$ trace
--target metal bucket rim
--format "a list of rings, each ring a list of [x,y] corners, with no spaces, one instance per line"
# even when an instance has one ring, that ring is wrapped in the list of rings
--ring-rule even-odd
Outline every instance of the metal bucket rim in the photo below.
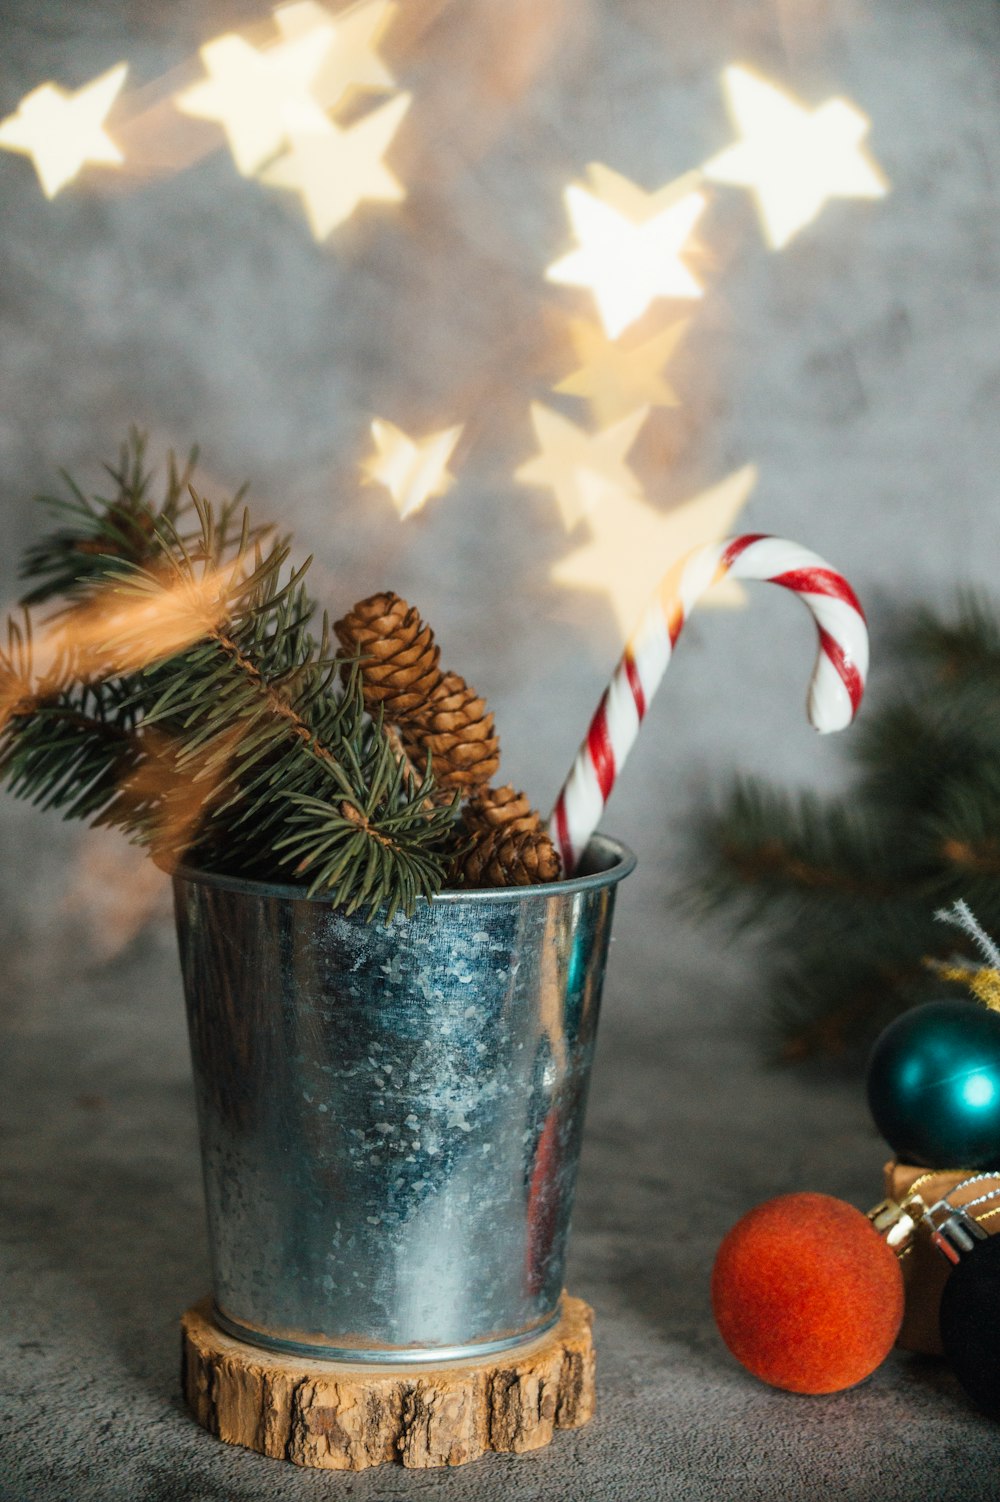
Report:
[[[461,902],[511,903],[570,895],[615,884],[629,875],[638,861],[632,850],[621,841],[602,834],[594,834],[586,847],[582,864],[608,860],[610,864],[584,874],[551,882],[509,887],[447,889],[434,894],[429,900],[432,906]],[[267,882],[206,870],[180,863],[169,868],[173,877],[238,893],[329,905],[330,899],[321,892],[310,896],[304,887],[292,884]],[[428,899],[419,897],[418,902],[423,905]]]

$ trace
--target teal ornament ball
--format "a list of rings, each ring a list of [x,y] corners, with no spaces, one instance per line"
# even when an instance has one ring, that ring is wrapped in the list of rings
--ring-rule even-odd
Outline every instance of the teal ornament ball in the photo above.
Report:
[[[879,1130],[901,1162],[932,1168],[963,1167],[979,1169],[1000,1167],[1000,1016],[975,1000],[940,1000],[919,1006],[894,1020],[877,1039],[869,1064],[867,1086],[870,1110]]]

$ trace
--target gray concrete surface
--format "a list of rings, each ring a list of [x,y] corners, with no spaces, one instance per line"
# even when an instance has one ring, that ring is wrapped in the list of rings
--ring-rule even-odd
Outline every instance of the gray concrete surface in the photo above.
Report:
[[[201,441],[211,489],[252,478],[255,500],[317,554],[317,582],[335,612],[376,587],[394,587],[422,606],[453,665],[490,697],[504,738],[505,774],[545,805],[554,793],[618,648],[613,616],[597,598],[555,590],[548,570],[570,548],[549,498],[510,484],[511,470],[533,451],[526,406],[569,369],[563,322],[583,305],[540,279],[566,240],[560,188],[596,159],[653,188],[730,140],[716,75],[728,61],[746,60],[813,102],[843,92],[872,116],[872,147],[894,187],[883,204],[836,204],[780,257],[765,251],[741,195],[720,196],[705,237],[715,253],[708,295],[673,374],[684,405],[656,417],[635,458],[653,504],[666,509],[751,458],[762,470],[747,522],[800,537],[844,568],[871,609],[876,645],[893,600],[948,599],[957,583],[995,582],[1000,366],[996,299],[1000,9],[993,0],[551,0],[404,0],[394,60],[416,99],[395,160],[411,194],[401,210],[368,210],[328,247],[315,246],[293,204],[237,177],[224,150],[173,176],[90,177],[48,204],[25,161],[0,152],[0,485],[3,595],[15,594],[13,558],[39,525],[28,500],[63,463],[91,482],[131,419],[149,427],[154,447]],[[112,838],[69,829],[6,798],[1,804],[0,933],[4,953],[0,1497],[6,1502],[255,1502],[266,1497],[601,1499],[995,1498],[1000,1441],[938,1365],[897,1356],[862,1389],[829,1399],[793,1399],[758,1386],[728,1360],[713,1331],[706,1292],[711,1256],[726,1227],[753,1202],[783,1190],[818,1188],[866,1205],[878,1197],[881,1154],[855,1081],[770,1069],[761,1038],[766,1005],[750,952],[693,923],[676,899],[689,814],[738,767],[824,788],[843,778],[843,747],[814,739],[800,715],[809,633],[789,603],[759,590],[747,612],[705,615],[690,629],[606,824],[638,849],[641,866],[622,895],[575,1225],[570,1285],[598,1308],[601,1402],[597,1421],[535,1457],[489,1460],[452,1474],[312,1475],[218,1445],[187,1419],[178,1396],[176,1315],[205,1289],[208,1273],[178,974],[162,881]],[[4,2],[0,115],[47,77],[75,88],[123,58],[144,101],[213,34],[267,19],[264,5]],[[355,476],[373,413],[417,431],[471,418],[459,486],[408,526]]]

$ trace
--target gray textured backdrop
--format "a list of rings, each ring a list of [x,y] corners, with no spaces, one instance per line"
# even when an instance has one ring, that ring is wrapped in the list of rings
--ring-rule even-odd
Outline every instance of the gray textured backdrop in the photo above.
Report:
[[[63,464],[90,483],[131,420],[149,428],[153,451],[200,441],[210,493],[251,479],[253,501],[316,553],[318,587],[335,613],[375,588],[395,587],[434,623],[447,660],[490,698],[503,737],[505,775],[548,806],[619,648],[614,618],[600,598],[554,588],[548,570],[571,548],[550,497],[509,480],[534,447],[526,409],[573,365],[564,322],[588,303],[540,278],[567,241],[561,188],[597,159],[653,189],[731,140],[717,75],[728,61],[747,61],[812,103],[842,92],[872,117],[871,147],[894,187],[885,202],[834,204],[780,256],[764,250],[745,196],[723,189],[706,225],[708,293],[671,375],[684,404],[654,416],[635,453],[651,502],[665,510],[752,458],[762,473],[746,522],[800,538],[842,566],[870,608],[876,640],[887,600],[949,597],[958,581],[992,584],[996,561],[998,174],[1000,7],[980,0],[405,0],[385,50],[416,97],[391,157],[410,193],[405,206],[367,208],[325,247],[314,243],[294,200],[238,178],[224,148],[178,174],[95,172],[48,204],[26,160],[0,152],[0,472],[3,596],[14,597],[16,556],[39,524],[29,499]],[[748,954],[728,950],[672,906],[686,818],[736,767],[822,787],[842,777],[842,746],[813,736],[800,710],[812,645],[807,621],[776,591],[757,590],[748,611],[703,614],[689,631],[606,821],[641,857],[622,900],[576,1225],[573,1286],[599,1308],[604,1407],[595,1426],[531,1460],[486,1462],[459,1476],[340,1479],[298,1475],[215,1445],[186,1422],[175,1395],[173,1319],[207,1279],[179,987],[162,882],[114,839],[71,830],[4,799],[0,915],[7,997],[4,1101],[10,1355],[4,1498],[250,1499],[270,1495],[517,1497],[908,1497],[923,1488],[910,1457],[921,1452],[940,1495],[991,1496],[998,1441],[937,1368],[897,1359],[860,1393],[806,1404],[758,1389],[724,1358],[707,1315],[706,1272],[720,1234],[752,1201],[789,1188],[823,1188],[863,1204],[877,1198],[880,1151],[852,1084],[770,1073],[759,1050],[760,989]],[[48,77],[74,88],[127,58],[133,102],[153,104],[166,74],[189,78],[197,46],[225,29],[267,21],[262,3],[3,3],[0,117]],[[416,432],[467,419],[456,488],[408,524],[356,475],[374,413]]]

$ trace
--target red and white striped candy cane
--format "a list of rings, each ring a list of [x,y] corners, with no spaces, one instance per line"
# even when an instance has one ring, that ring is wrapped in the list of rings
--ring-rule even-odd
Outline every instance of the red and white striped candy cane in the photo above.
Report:
[[[665,672],[686,619],[703,593],[727,573],[738,579],[764,580],[792,590],[811,611],[819,633],[819,649],[809,687],[807,712],[814,727],[823,734],[851,724],[863,694],[868,664],[868,636],[863,611],[848,581],[818,555],[794,542],[761,534],[747,534],[697,548],[667,574],[642,617],[603,696],[552,813],[548,831],[561,855],[564,873],[571,876],[598,822],[653,696]]]

